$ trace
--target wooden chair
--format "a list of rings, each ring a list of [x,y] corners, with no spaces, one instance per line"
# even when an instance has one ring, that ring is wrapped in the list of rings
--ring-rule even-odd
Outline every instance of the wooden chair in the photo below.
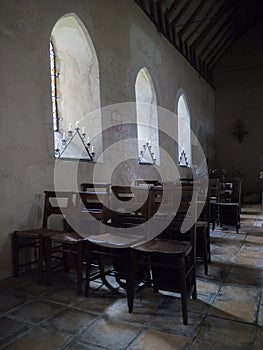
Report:
[[[105,226],[103,232],[100,232],[96,235],[89,236],[87,240],[88,251],[86,263],[86,296],[89,296],[90,283],[95,277],[91,275],[91,265],[94,258],[98,259],[100,270],[98,275],[102,281],[110,290],[115,290],[107,280],[108,275],[114,276],[119,286],[128,291],[127,285],[130,285],[130,276],[129,272],[130,264],[130,246],[144,238],[140,234],[143,230],[142,226],[147,221],[151,214],[152,192],[147,188],[140,187],[132,188],[128,186],[112,186],[111,201],[111,210],[106,209],[106,214],[104,217]],[[147,266],[139,269],[135,269],[135,275],[134,279],[136,287],[141,284],[149,283],[149,270]],[[113,268],[105,270],[105,259],[110,260]],[[132,199],[136,209],[132,209],[133,206],[129,207],[128,202]],[[124,212],[118,212],[119,208],[124,209]],[[133,233],[128,232],[127,229],[133,229]]]
[[[176,201],[176,197],[180,196],[180,191],[174,187],[169,189],[165,199],[167,203],[160,207],[160,217],[157,221],[167,219],[163,216],[172,216],[171,222],[164,231],[162,235],[146,243],[137,246],[133,248],[133,252],[131,256],[132,266],[136,263],[145,264],[151,267],[152,275],[152,284],[155,291],[162,290],[180,293],[182,305],[183,323],[186,325],[188,321],[187,300],[191,295],[193,299],[197,299],[195,267],[196,228],[194,223],[196,219],[196,199],[192,189],[188,191],[184,189],[177,214],[174,217],[174,210],[170,211]],[[132,313],[134,296],[133,285],[133,279],[131,276],[128,293],[129,309]],[[188,225],[192,226],[187,231],[182,233]],[[139,251],[143,255],[143,259],[137,256]],[[183,240],[186,236],[190,236],[191,240]],[[133,276],[134,271],[131,267],[130,273]],[[191,201],[194,205],[189,205]],[[193,219],[193,225],[190,224]]]
[[[58,215],[62,216],[61,208],[66,209],[70,204],[72,200],[72,193],[66,192],[44,191],[44,208],[42,228],[37,228],[25,230],[18,230],[13,233],[12,240],[12,254],[13,276],[18,277],[21,272],[25,267],[32,266],[33,264],[37,264],[39,283],[43,283],[44,279],[45,261],[46,257],[44,247],[44,239],[53,235],[61,235],[65,232],[62,230],[48,228],[49,220],[51,216]],[[36,258],[32,260],[21,263],[21,252],[26,249],[30,249],[30,255],[36,255]],[[59,199],[60,204],[57,203]]]
[[[237,178],[225,178],[219,183],[221,184],[220,191],[219,202],[212,203],[213,209],[213,226],[212,228],[214,231],[216,222],[217,220],[221,228],[224,225],[231,226],[235,226],[237,234],[240,227],[241,195],[241,179]]]
[[[53,260],[65,257],[73,257],[77,274],[77,293],[82,295],[82,285],[84,280],[83,273],[83,263],[85,260],[86,252],[85,237],[82,235],[83,231],[93,233],[92,230],[94,219],[101,220],[102,215],[101,204],[96,192],[79,192],[74,194],[74,202],[70,208],[68,208],[68,215],[76,220],[72,224],[71,220],[69,226],[71,231],[63,234],[64,235],[53,235],[45,239],[45,244],[47,255],[47,284],[51,285],[52,273],[56,267],[52,262]],[[65,272],[70,272],[70,265],[68,262],[65,266]]]

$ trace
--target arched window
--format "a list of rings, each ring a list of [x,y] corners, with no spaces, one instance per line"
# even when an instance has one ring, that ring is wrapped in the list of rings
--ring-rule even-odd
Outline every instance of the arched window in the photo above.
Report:
[[[55,149],[63,149],[63,141],[66,137],[68,143],[70,135],[70,130],[74,133],[77,126],[86,144],[96,135],[100,133],[102,129],[100,107],[101,109],[100,92],[99,69],[98,61],[94,46],[90,36],[86,28],[75,13],[65,15],[58,20],[52,30],[50,40],[51,86],[52,84],[52,102],[53,122]],[[69,158],[78,159],[85,158],[85,150],[80,137],[72,140],[72,141],[63,154],[63,158]],[[96,144],[92,144],[96,149],[96,153],[102,149],[102,144],[101,137],[96,137]]]
[[[189,167],[191,164],[191,134],[190,115],[185,96],[182,92],[178,99],[177,105],[178,125],[178,155],[179,165]]]
[[[142,68],[139,72],[137,76],[135,85],[136,101],[137,123],[137,127],[138,147],[141,158],[141,163],[154,164],[160,164],[159,147],[158,117],[157,106],[157,100],[155,91],[153,83],[150,74],[146,68]],[[152,157],[150,153],[153,153]]]

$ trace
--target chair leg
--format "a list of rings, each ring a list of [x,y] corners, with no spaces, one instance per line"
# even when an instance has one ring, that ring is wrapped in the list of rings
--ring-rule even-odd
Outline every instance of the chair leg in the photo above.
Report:
[[[82,294],[82,286],[83,276],[82,272],[83,254],[83,246],[82,242],[78,242],[77,244],[76,261],[77,279],[77,292],[78,294]]]
[[[181,292],[181,296],[182,312],[184,326],[188,324],[188,318],[187,299],[187,291],[186,282],[185,271],[186,273],[185,264],[185,260],[186,259],[182,258],[180,260],[180,276]]]
[[[92,248],[91,250],[90,244],[88,244],[86,258],[86,273],[85,290],[85,295],[87,298],[89,294],[90,282],[91,272],[92,254]]]
[[[211,263],[211,252],[210,237],[210,228],[208,224],[207,235],[207,245],[208,259],[208,263]]]
[[[135,273],[135,258],[134,253],[130,248],[129,251],[127,253],[128,257],[127,258],[128,265],[127,263],[128,269],[127,284],[126,289],[127,297],[128,309],[129,313],[132,313],[133,309],[134,295]]]
[[[208,275],[208,256],[207,247],[206,234],[206,230],[204,230],[203,235],[203,255],[204,267],[204,271],[205,275]]]
[[[16,231],[15,231],[12,236],[12,265],[13,275],[14,277],[18,277],[19,275],[19,239],[17,236]]]
[[[70,264],[68,260],[68,253],[64,251],[67,251],[68,250],[67,248],[67,244],[63,244],[63,257],[64,271],[67,273],[71,272],[70,271]]]
[[[51,283],[51,279],[52,261],[52,241],[50,237],[45,237],[44,240],[44,246],[46,266],[46,285],[50,285]]]
[[[38,259],[38,283],[41,284],[43,283],[43,279],[44,265],[44,237],[42,236],[39,237]]]

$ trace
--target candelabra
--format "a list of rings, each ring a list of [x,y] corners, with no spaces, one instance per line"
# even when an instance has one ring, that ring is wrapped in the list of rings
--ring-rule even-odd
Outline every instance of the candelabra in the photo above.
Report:
[[[94,146],[91,146],[90,139],[88,136],[86,141],[86,138],[85,127],[82,127],[82,131],[80,133],[80,129],[78,126],[78,122],[76,122],[76,126],[73,132],[71,128],[71,124],[70,122],[68,130],[67,132],[63,132],[62,140],[61,141],[56,143],[55,151],[55,155],[56,159],[67,159],[63,157],[63,155],[73,140],[79,138],[82,145],[87,155],[88,156],[80,160],[93,161],[95,157]]]
[[[188,159],[186,155],[186,152],[183,150],[180,155],[179,160],[179,162],[180,166],[184,166],[188,167],[189,163]]]
[[[140,155],[138,158],[138,162],[139,164],[154,165],[156,164],[156,158],[154,158],[154,152],[152,151],[152,147],[147,139],[146,142],[142,147],[144,148],[140,151]],[[147,156],[148,153],[148,158],[146,159],[143,157]]]

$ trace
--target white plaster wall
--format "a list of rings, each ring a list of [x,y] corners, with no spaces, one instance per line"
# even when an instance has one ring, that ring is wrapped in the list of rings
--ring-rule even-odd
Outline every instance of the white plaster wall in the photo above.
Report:
[[[65,0],[61,1],[47,0],[0,0],[0,49],[1,61],[0,128],[1,162],[0,178],[1,182],[0,193],[1,202],[0,219],[0,277],[8,276],[11,272],[10,234],[16,229],[24,229],[41,224],[43,197],[43,190],[53,188],[54,159],[53,154],[53,137],[51,113],[49,65],[49,42],[52,29],[59,18],[65,14],[75,12],[87,28],[94,44],[98,57],[100,71],[101,101],[103,106],[110,104],[135,100],[135,82],[138,71],[145,66],[149,71],[156,89],[157,100],[160,105],[170,110],[175,111],[176,93],[182,87],[187,94],[188,105],[192,119],[192,128],[197,132],[202,125],[202,144],[210,160],[214,161],[214,90],[207,84],[157,31],[155,27],[132,0],[107,0],[85,1]],[[79,181],[91,180],[94,164],[81,163],[79,167]],[[65,162],[61,164],[63,176],[69,176],[75,170]],[[103,127],[111,126],[111,117],[107,113],[102,119]],[[98,171],[99,180],[104,181],[106,174]],[[146,173],[150,171],[150,167],[141,169]],[[136,114],[134,110],[134,123]],[[128,129],[128,133],[134,132]]]
[[[263,169],[263,105],[262,101],[263,85],[263,48],[262,43],[263,27],[263,23],[260,23],[252,29],[243,37],[236,41],[235,45],[229,49],[215,68],[214,73],[214,82],[216,90],[216,163],[218,167],[222,168],[234,165],[240,169],[243,175],[243,194],[248,193],[261,192],[261,183],[259,179],[259,171]],[[233,130],[233,126],[237,119],[242,120],[248,133],[244,138],[243,142],[239,143],[237,139],[232,134]]]

